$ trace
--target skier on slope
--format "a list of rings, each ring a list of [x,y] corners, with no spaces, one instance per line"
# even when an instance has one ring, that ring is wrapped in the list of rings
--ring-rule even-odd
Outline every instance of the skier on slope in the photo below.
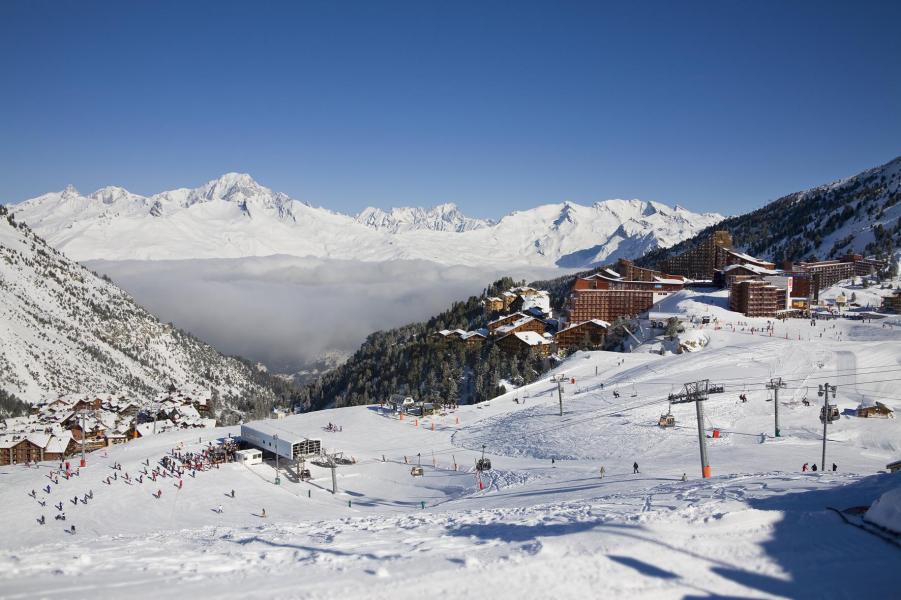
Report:
[[[639,472],[639,467],[637,461],[633,463],[633,474],[638,474]]]
[[[819,469],[818,468],[816,464],[813,464],[811,468],[812,471],[815,472]]]
[[[808,470],[808,463],[805,462],[802,466],[802,472],[807,472]]]
[[[600,474],[600,479],[603,479],[605,476],[605,468],[603,465],[600,467],[599,476]]]
[[[833,472],[837,471],[837,467],[836,463],[833,463],[832,466],[832,470]]]

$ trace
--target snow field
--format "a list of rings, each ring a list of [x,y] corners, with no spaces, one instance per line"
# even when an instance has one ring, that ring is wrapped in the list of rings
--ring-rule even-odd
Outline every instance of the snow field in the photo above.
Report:
[[[875,323],[776,323],[773,336],[749,333],[767,323],[720,311],[716,295],[685,291],[673,299],[671,309],[687,314],[707,310],[721,315],[722,327],[704,326],[709,343],[698,352],[665,356],[649,353],[577,353],[554,372],[565,375],[564,416],[560,417],[555,383],[545,379],[477,406],[465,406],[441,418],[400,421],[374,407],[353,407],[287,417],[287,422],[357,461],[338,468],[338,495],[331,495],[329,470],[312,466],[313,482],[297,483],[282,470],[282,485],[273,485],[273,465],[231,465],[187,477],[180,491],[171,478],[152,484],[103,483],[114,461],[134,476],[146,458],[153,463],[180,442],[189,452],[238,428],[166,433],[93,454],[81,475],[42,492],[49,468],[0,467],[0,597],[54,597],[80,591],[100,597],[146,597],[175,592],[203,597],[403,598],[485,596],[515,598],[742,596],[747,597],[891,597],[900,582],[897,549],[875,536],[845,523],[827,508],[865,507],[901,488],[901,476],[877,473],[901,451],[899,419],[859,419],[848,414],[863,398],[876,397],[898,411],[901,350],[897,331]],[[724,436],[707,440],[714,478],[701,480],[694,406],[672,405],[678,427],[662,430],[655,423],[667,409],[666,395],[701,377],[725,385],[725,393],[709,396],[705,432],[718,427]],[[820,463],[822,429],[816,387],[825,381],[837,385],[841,419],[828,428],[827,464],[838,463],[838,472],[801,473],[802,463]],[[773,438],[773,406],[763,382],[781,375],[788,386],[780,392],[781,439]],[[484,444],[494,465],[480,492],[472,467]],[[74,507],[67,499],[93,489],[95,500]],[[53,502],[66,503],[66,523],[53,521]],[[409,476],[419,452],[426,476]],[[329,422],[343,426],[340,434],[322,431]],[[62,530],[73,522],[79,530],[74,536]]]

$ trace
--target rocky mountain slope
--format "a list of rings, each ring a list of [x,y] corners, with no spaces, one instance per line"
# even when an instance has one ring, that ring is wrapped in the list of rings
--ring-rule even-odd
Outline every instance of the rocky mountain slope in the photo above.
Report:
[[[106,259],[139,259],[230,258],[279,254],[373,261],[404,259],[424,259],[444,264],[481,265],[491,264],[576,267],[588,266],[622,257],[635,257],[657,248],[670,246],[723,219],[717,214],[696,214],[682,208],[637,200],[610,200],[586,206],[573,203],[549,204],[505,216],[497,223],[466,217],[453,204],[443,205],[431,209],[401,208],[387,212],[369,207],[354,218],[300,202],[258,184],[246,174],[229,173],[196,189],[180,189],[145,197],[111,186],[84,197],[71,187],[14,205],[11,210],[51,244],[75,260]]]
[[[729,218],[674,246],[652,252],[638,262],[651,265],[668,255],[681,253],[717,229],[730,230],[735,245],[746,252],[781,263],[786,260],[801,260],[815,257],[822,260],[840,257],[850,251],[887,257],[901,247],[901,156],[883,165],[835,182],[784,196],[751,213]]]
[[[69,393],[122,391],[143,399],[171,384],[184,389],[205,388],[213,389],[220,415],[254,414],[267,412],[272,403],[287,399],[290,388],[240,359],[222,356],[213,348],[186,333],[160,321],[139,306],[123,290],[70,260],[12,217],[4,206],[0,206],[0,390],[32,403]]]

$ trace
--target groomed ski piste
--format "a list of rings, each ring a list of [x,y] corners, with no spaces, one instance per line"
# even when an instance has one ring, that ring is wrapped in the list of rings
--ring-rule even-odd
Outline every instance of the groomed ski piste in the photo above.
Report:
[[[846,520],[835,511],[868,506],[888,492],[881,511],[898,530],[900,474],[886,474],[885,465],[901,457],[901,419],[863,419],[852,415],[862,399],[876,400],[901,410],[901,328],[895,320],[776,321],[770,331],[766,319],[747,319],[726,310],[724,292],[682,291],[659,310],[720,319],[718,324],[691,327],[683,336],[703,343],[696,352],[659,355],[647,343],[631,353],[578,352],[551,373],[565,379],[561,418],[556,383],[546,378],[477,406],[463,406],[442,416],[400,419],[376,406],[351,407],[292,416],[276,422],[356,461],[337,470],[338,494],[332,495],[330,469],[311,466],[313,481],[299,482],[282,466],[280,485],[276,485],[274,464],[228,465],[175,479],[134,480],[148,462],[152,466],[177,446],[184,452],[201,451],[211,440],[239,434],[239,427],[164,433],[90,454],[79,476],[53,484],[49,476],[59,465],[0,467],[0,597],[189,598],[510,598],[686,597],[895,598],[901,583],[901,551],[896,537],[850,513]],[[702,479],[694,404],[673,404],[676,427],[661,429],[656,422],[668,410],[667,396],[702,378],[725,387],[706,401],[705,434],[713,477]],[[835,384],[840,419],[829,426],[825,465],[821,465],[820,384]],[[780,375],[786,384],[779,396],[781,437],[774,438],[774,407],[764,383]],[[482,474],[482,491],[474,467],[483,447],[494,468]],[[423,477],[410,476],[417,461],[424,467]],[[820,465],[818,472],[802,472],[803,463]],[[54,519],[60,501],[67,520]],[[341,432],[324,431],[330,422],[341,426]],[[90,491],[94,499],[72,502]]]

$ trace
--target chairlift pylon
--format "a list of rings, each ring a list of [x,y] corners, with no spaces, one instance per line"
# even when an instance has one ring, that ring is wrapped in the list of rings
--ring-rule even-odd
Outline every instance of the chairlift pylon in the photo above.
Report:
[[[632,393],[630,397],[636,397],[638,396],[637,389],[635,382],[633,380],[632,385]]]

